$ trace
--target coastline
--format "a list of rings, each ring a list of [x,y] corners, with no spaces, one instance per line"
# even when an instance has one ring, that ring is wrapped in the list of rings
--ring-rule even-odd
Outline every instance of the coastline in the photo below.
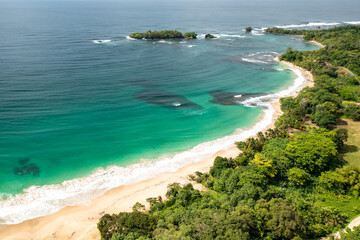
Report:
[[[323,48],[324,47],[326,46],[321,43],[314,40],[309,41]]]
[[[168,183],[178,182],[182,184],[190,182],[187,176],[197,171],[206,172],[210,169],[216,156],[231,157],[235,157],[240,153],[236,146],[233,144],[224,150],[217,151],[216,153],[200,161],[186,165],[175,171],[163,173],[158,176],[132,184],[119,186],[114,188],[92,201],[89,205],[85,206],[66,207],[55,213],[25,221],[18,224],[0,226],[0,239],[99,239],[99,234],[96,225],[100,217],[106,213],[110,214],[125,211],[130,211],[133,205],[137,202],[145,204],[148,197],[165,196]],[[273,127],[276,120],[282,113],[280,107],[279,97],[277,100],[271,103],[271,107],[267,114],[271,116],[271,122],[261,129],[255,129],[257,133]],[[313,77],[310,72],[285,61],[279,62],[287,67],[298,70],[303,78],[301,88],[308,86],[313,86]],[[300,89],[296,89],[287,96],[295,96]],[[202,188],[201,184],[195,184],[192,182],[196,188]],[[255,123],[254,127],[258,126]]]
[[[310,71],[309,71],[294,64],[293,63],[282,60],[279,60],[278,56],[277,58],[276,56],[275,61],[277,61],[289,68],[296,69],[300,71],[303,77],[307,80],[305,85],[302,87],[313,87],[314,85],[314,78]]]

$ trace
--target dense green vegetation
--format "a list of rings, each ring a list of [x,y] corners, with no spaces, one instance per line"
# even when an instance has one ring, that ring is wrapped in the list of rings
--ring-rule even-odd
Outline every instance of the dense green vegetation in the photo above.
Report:
[[[184,38],[189,39],[196,39],[197,38],[197,34],[195,32],[192,32],[188,33],[184,33]]]
[[[269,129],[264,133],[259,132],[256,137],[237,143],[238,148],[242,151],[236,158],[227,158],[217,157],[208,173],[197,172],[190,177],[193,181],[206,187],[207,191],[198,191],[191,183],[183,186],[177,183],[169,184],[165,201],[160,197],[147,199],[151,209],[147,212],[141,204],[136,203],[132,213],[107,214],[103,216],[98,224],[102,239],[175,239],[237,239],[241,240],[252,239],[291,239],[295,240],[306,239],[319,239],[341,229],[354,217],[360,213],[360,167],[347,164],[342,157],[347,145],[348,131],[343,128],[337,128],[338,120],[343,117],[358,120],[360,112],[356,104],[359,100],[359,85],[357,77],[339,72],[339,67],[347,67],[357,75],[356,65],[349,65],[359,54],[353,48],[347,49],[343,45],[359,47],[359,40],[354,38],[359,32],[359,27],[343,27],[316,31],[302,31],[302,35],[310,34],[318,41],[327,45],[324,49],[308,52],[300,52],[290,49],[279,58],[295,63],[308,69],[314,74],[315,84],[313,88],[305,88],[295,97],[289,97],[281,99],[281,108],[284,113],[277,121],[274,129]],[[342,234],[344,239],[358,239],[360,229]],[[336,48],[342,55],[326,55],[333,53]]]
[[[360,239],[360,227],[356,227],[351,231],[350,229],[346,229],[346,232],[342,232],[340,235],[341,235],[341,239],[344,240],[351,240]]]
[[[131,38],[140,39],[153,39],[151,40],[158,39],[181,39],[185,38],[190,39],[195,39],[197,38],[197,34],[193,32],[185,33],[184,34],[184,35],[180,32],[176,30],[172,30],[154,31],[148,30],[147,32],[143,33],[136,32],[129,35]]]
[[[288,53],[284,56],[284,60],[287,59],[306,69],[311,70],[316,74],[321,74],[325,70],[331,76],[336,76],[337,74],[335,66],[339,67],[340,66],[348,69],[357,75],[360,75],[360,26],[348,25],[350,26],[342,26],[324,30],[293,30],[274,28],[266,29],[265,32],[270,33],[280,34],[303,35],[305,40],[314,40],[325,45],[326,46],[318,51],[312,51],[300,52],[289,49]]]
[[[206,34],[205,37],[205,39],[209,39],[216,38],[214,35],[210,34]]]

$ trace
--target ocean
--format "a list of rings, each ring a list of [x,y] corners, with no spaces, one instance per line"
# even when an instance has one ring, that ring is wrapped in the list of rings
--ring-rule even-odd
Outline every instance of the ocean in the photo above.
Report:
[[[268,123],[272,113],[268,102],[299,88],[302,80],[298,71],[290,70],[273,60],[290,46],[299,50],[314,50],[320,47],[297,36],[264,35],[264,28],[277,26],[289,28],[317,29],[349,24],[360,24],[360,1],[307,0],[295,2],[282,0],[268,1],[222,1],[218,0],[172,1],[107,1],[93,0],[88,1],[44,0],[12,1],[0,0],[0,202],[0,224],[11,224],[52,213],[66,206],[84,204],[114,187],[135,182],[155,176],[166,171],[174,171],[187,164],[198,161],[242,139]],[[198,32],[198,40],[135,40],[128,37],[131,32],[143,32],[149,30],[177,29],[181,32]],[[214,34],[217,39],[204,39],[206,33]],[[244,33],[247,25],[255,30],[251,33]]]

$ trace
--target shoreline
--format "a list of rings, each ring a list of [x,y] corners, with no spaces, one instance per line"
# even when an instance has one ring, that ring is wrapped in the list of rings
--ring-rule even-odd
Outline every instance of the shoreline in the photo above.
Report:
[[[82,206],[66,207],[52,214],[28,220],[17,224],[7,225],[0,225],[0,239],[99,239],[99,234],[96,225],[100,217],[107,213],[111,214],[123,211],[131,211],[132,206],[137,202],[147,205],[146,200],[148,197],[165,196],[168,184],[175,182],[182,184],[192,182],[195,188],[202,189],[202,185],[196,184],[188,179],[188,175],[192,174],[197,171],[206,172],[210,169],[216,156],[231,157],[236,157],[240,152],[234,144],[224,150],[220,150],[208,157],[200,161],[188,164],[178,169],[174,172],[166,172],[154,177],[131,184],[112,188],[105,193],[91,201],[90,205]],[[313,86],[313,77],[310,72],[285,61],[279,62],[290,68],[298,70],[302,75],[297,77],[303,77],[303,81],[300,87],[291,92],[288,96],[295,96],[304,87],[309,86]],[[266,114],[271,114],[271,122],[261,129],[255,129],[256,133],[274,127],[274,123],[282,113],[280,107],[280,99],[278,98],[271,104],[271,108],[265,110],[263,118],[266,118]],[[254,128],[264,120],[260,120],[251,127]]]
[[[282,60],[279,60],[278,56],[277,58],[276,56],[275,61],[276,61],[288,67],[289,68],[291,68],[299,70],[304,78],[307,80],[305,85],[302,87],[313,87],[314,85],[314,78],[310,71],[309,71],[294,64],[293,63]],[[295,95],[290,95],[293,96]]]
[[[314,40],[310,40],[312,41],[308,41],[315,44],[323,48],[326,46],[321,43]]]

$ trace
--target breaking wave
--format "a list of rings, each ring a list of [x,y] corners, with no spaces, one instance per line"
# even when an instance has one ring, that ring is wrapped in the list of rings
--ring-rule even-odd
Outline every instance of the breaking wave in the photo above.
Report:
[[[351,21],[347,22],[344,23],[348,24],[359,25],[360,23],[360,21]]]
[[[301,24],[297,24],[299,25],[293,24],[289,25],[277,26],[275,27],[282,28],[303,28],[310,27],[327,26],[334,26],[339,25],[342,23],[334,22],[329,22],[331,23],[325,22],[309,22],[311,23]]]
[[[96,44],[100,44],[109,43],[113,40],[93,40],[92,42]]]

